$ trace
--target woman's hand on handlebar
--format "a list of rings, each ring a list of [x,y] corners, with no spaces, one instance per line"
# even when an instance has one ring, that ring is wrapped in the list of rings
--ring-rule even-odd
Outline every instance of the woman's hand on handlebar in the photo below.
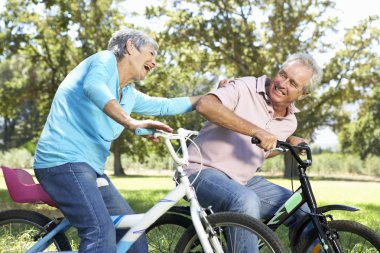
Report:
[[[134,119],[130,121],[129,129],[133,131],[137,128],[146,128],[160,130],[167,132],[173,132],[173,129],[169,126],[161,122],[152,120],[136,120]],[[155,142],[157,142],[160,140],[152,135],[148,135],[144,136],[144,137],[151,140]]]

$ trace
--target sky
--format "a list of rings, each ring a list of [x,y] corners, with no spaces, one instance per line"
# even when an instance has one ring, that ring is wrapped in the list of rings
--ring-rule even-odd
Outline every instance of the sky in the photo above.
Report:
[[[334,14],[340,18],[341,22],[339,30],[340,30],[342,36],[344,29],[352,26],[358,23],[358,21],[367,17],[370,15],[380,15],[380,0],[336,0],[336,6],[337,10]],[[316,131],[315,135],[316,139],[313,143],[319,146],[334,148],[338,146],[338,138],[329,128],[325,127]],[[160,0],[151,0],[147,1],[141,0],[127,0],[121,5],[129,12],[135,12],[143,14],[146,6],[149,5],[155,5],[159,4]],[[149,27],[154,30],[158,30],[162,29],[163,24],[156,21],[148,21],[142,17],[133,18],[133,23],[143,26]],[[322,64],[328,61],[328,55],[319,55],[314,57]],[[341,41],[339,35],[331,39],[336,40],[337,46]],[[0,0],[0,13],[3,8],[5,0]]]

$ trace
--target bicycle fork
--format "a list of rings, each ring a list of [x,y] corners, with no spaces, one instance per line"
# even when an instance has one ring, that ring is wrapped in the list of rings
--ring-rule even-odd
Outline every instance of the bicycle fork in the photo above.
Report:
[[[328,229],[326,234],[320,223],[325,223],[327,226],[327,221],[323,215],[322,217],[323,221],[321,222],[318,219],[320,218],[317,212],[317,206],[316,201],[314,197],[310,183],[305,173],[305,169],[299,166],[300,178],[302,191],[307,201],[309,207],[311,211],[311,219],[315,229],[318,231],[318,235],[322,248],[325,253],[332,253],[332,248],[337,253],[343,253],[336,241],[334,237],[335,235]]]
[[[209,238],[210,243],[215,252],[220,253],[218,252],[222,253],[224,252],[221,244],[219,240],[218,239],[216,231],[214,229],[208,221],[206,216],[207,216],[206,212],[203,208],[200,214],[200,217],[204,226],[206,232]],[[213,213],[210,207],[206,210],[209,210],[211,214]]]
[[[211,225],[206,218],[207,214],[206,213],[199,204],[194,193],[194,189],[192,187],[192,192],[188,193],[189,198],[191,203],[190,208],[191,215],[194,226],[204,251],[204,252],[209,253],[222,253],[224,252],[214,230]]]

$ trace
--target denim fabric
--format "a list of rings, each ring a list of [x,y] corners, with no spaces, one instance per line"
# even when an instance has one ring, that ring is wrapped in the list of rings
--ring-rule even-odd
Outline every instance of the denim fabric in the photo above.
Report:
[[[110,215],[130,214],[134,212],[105,174],[99,176],[87,163],[67,163],[59,166],[43,169],[36,169],[35,174],[38,180],[46,191],[58,204],[59,208],[72,225],[78,229],[78,234],[81,240],[79,252],[104,253],[109,253],[116,252],[116,243],[126,231],[119,231],[115,234],[115,229],[112,221]],[[146,236],[142,236],[128,252],[132,253],[148,252]],[[98,187],[96,182],[97,178],[103,178],[108,181],[108,185]]]
[[[207,168],[202,170],[193,185],[196,191],[198,200],[203,207],[207,207],[212,206],[213,212],[228,211],[237,212],[247,214],[255,218],[265,220],[271,217],[285,202],[292,194],[290,190],[270,182],[262,177],[256,176],[250,179],[245,186],[233,180],[219,170],[211,168]],[[309,210],[306,204],[302,206],[302,211],[298,210],[295,214],[286,220],[284,224],[289,227],[289,235],[291,237],[292,229],[296,227],[298,221],[301,221],[304,216]],[[198,174],[194,173],[189,178],[191,183]],[[248,240],[238,239],[243,242]]]

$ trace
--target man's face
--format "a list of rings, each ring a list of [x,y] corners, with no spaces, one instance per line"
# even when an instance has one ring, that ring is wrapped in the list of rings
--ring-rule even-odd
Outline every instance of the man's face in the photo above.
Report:
[[[286,106],[297,100],[298,100],[304,96],[304,88],[309,80],[311,79],[313,72],[311,69],[305,66],[299,61],[293,61],[288,64],[282,68],[272,80],[268,94],[271,99],[272,103],[282,104]]]
[[[134,80],[143,80],[148,74],[148,73],[156,67],[156,61],[155,56],[156,58],[157,52],[152,45],[146,45],[141,47],[140,46],[140,50],[135,49],[134,51],[133,49],[133,54],[131,55],[134,75]]]

